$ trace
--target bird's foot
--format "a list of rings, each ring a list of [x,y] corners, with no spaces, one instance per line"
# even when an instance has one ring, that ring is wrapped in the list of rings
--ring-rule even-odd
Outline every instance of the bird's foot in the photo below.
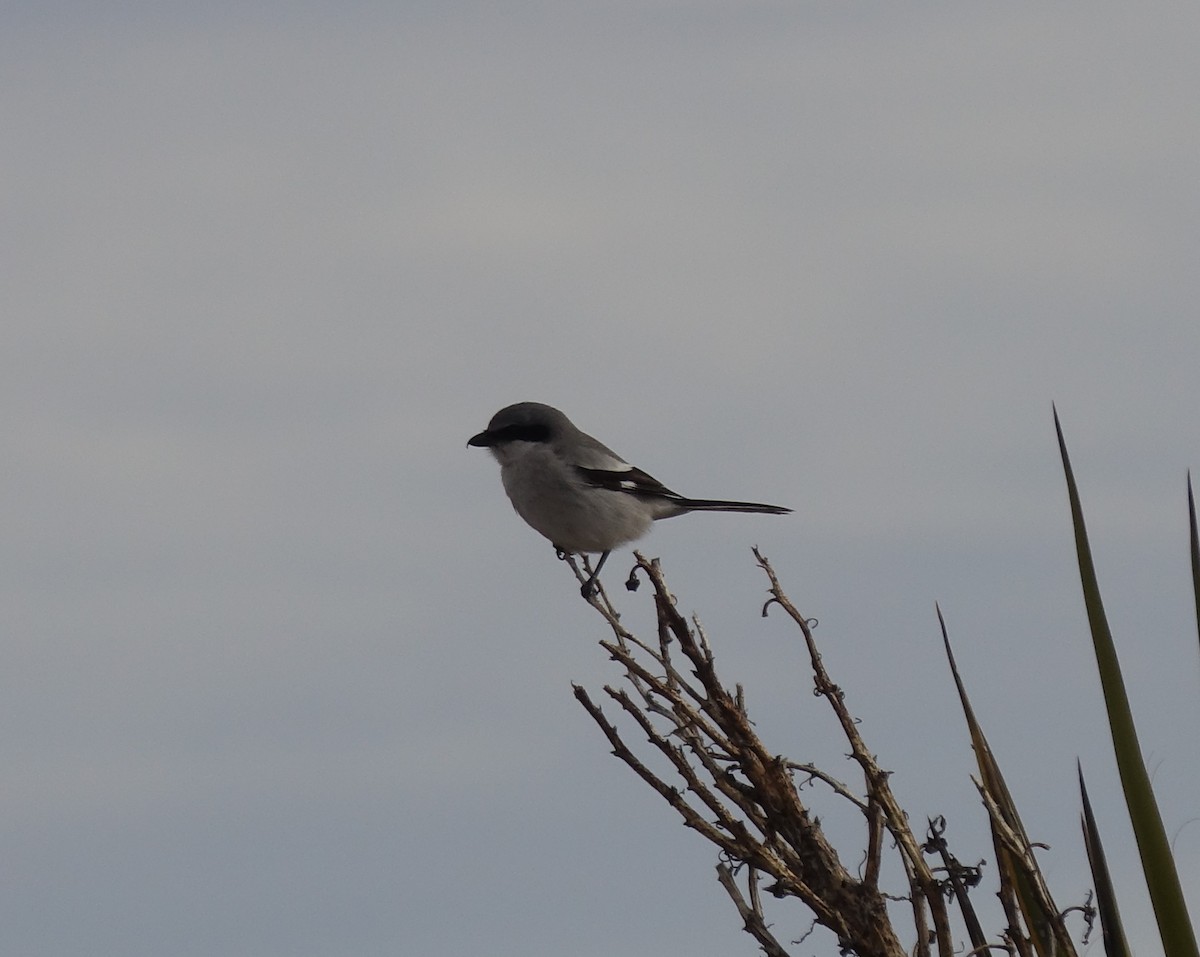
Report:
[[[586,600],[590,600],[598,592],[599,588],[598,577],[611,551],[604,551],[601,555],[595,567],[590,571],[590,575],[581,587],[581,595]],[[585,558],[585,569],[587,563]]]

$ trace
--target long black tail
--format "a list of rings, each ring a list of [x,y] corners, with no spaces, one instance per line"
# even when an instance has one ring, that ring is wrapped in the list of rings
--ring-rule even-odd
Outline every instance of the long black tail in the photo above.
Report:
[[[718,500],[682,498],[678,500],[678,505],[687,510],[698,510],[776,514],[787,514],[793,511],[789,508],[766,504]]]

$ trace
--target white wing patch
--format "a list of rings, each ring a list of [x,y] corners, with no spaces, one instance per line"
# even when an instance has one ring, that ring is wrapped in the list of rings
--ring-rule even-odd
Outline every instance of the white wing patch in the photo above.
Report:
[[[645,472],[622,462],[622,469],[595,469],[577,466],[577,473],[589,484],[596,487],[643,496],[677,499],[681,497]]]

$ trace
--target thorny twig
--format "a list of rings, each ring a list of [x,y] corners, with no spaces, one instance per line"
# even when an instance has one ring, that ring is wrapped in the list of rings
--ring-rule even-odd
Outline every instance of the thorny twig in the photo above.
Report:
[[[678,611],[658,563],[637,553],[631,581],[642,572],[652,585],[656,617],[656,642],[644,642],[625,628],[601,584],[588,599],[611,627],[614,638],[600,643],[623,669],[630,690],[606,685],[603,692],[626,714],[680,782],[672,784],[638,757],[583,687],[574,686],[575,696],[607,736],[614,753],[680,814],[685,824],[719,848],[718,879],[739,912],[745,929],[768,957],[789,957],[765,916],[759,882],[769,877],[768,893],[777,898],[796,897],[810,909],[817,923],[834,933],[840,952],[868,957],[908,957],[892,924],[888,901],[907,900],[911,903],[916,957],[931,957],[931,943],[939,957],[953,957],[954,945],[945,895],[950,892],[966,910],[967,872],[946,849],[940,831],[926,843],[917,838],[890,787],[888,775],[868,749],[841,690],[827,673],[808,622],[785,594],[769,562],[755,548],[754,555],[771,584],[764,614],[777,604],[803,634],[816,691],[833,709],[863,779],[863,795],[815,766],[789,761],[769,751],[750,722],[740,684],[730,691],[717,675],[711,644],[697,619],[689,623]],[[799,794],[808,781],[819,780],[864,815],[866,860],[859,878],[848,871]],[[885,835],[892,838],[907,881],[908,895],[902,899],[879,888]],[[989,945],[968,918],[973,950],[1013,948],[1012,940]],[[566,558],[581,583],[591,574],[590,562]],[[948,876],[939,880],[925,855],[938,855]],[[1017,856],[1030,854],[1016,834],[1004,834]],[[746,868],[745,890],[736,878]]]
[[[848,872],[800,797],[794,774],[799,770],[822,780],[855,803],[870,821],[882,819],[885,805],[872,791],[867,802],[853,796],[849,789],[815,769],[799,768],[767,750],[750,723],[740,691],[730,692],[716,674],[712,649],[702,628],[680,616],[659,567],[638,554],[638,566],[652,583],[657,614],[658,648],[636,640],[621,625],[602,592],[591,599],[615,631],[616,639],[601,644],[626,670],[635,694],[608,686],[603,690],[632,719],[684,785],[674,788],[632,753],[615,727],[583,688],[575,687],[576,696],[605,732],[616,754],[679,812],[685,823],[715,843],[729,861],[748,866],[754,875],[749,896],[730,893],[749,931],[769,954],[785,954],[781,944],[770,935],[758,895],[759,874],[771,878],[770,892],[778,897],[798,897],[811,909],[819,923],[835,933],[841,949],[868,957],[901,957],[905,952],[890,922],[886,901],[877,891],[878,854],[883,828],[872,828],[872,847],[864,881]],[[874,781],[887,782],[860,740],[853,749],[874,772]],[[721,885],[736,888],[732,869],[725,870]],[[780,590],[775,599],[789,610],[790,604]],[[687,672],[676,662],[686,660]],[[824,687],[833,688],[826,675]]]

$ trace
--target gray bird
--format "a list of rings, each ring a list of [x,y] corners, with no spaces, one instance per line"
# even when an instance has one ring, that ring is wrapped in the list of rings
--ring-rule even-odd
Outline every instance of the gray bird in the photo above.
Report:
[[[533,528],[549,540],[560,553],[600,553],[600,559],[581,591],[585,598],[593,592],[595,580],[612,549],[644,536],[654,521],[694,511],[715,511],[787,514],[792,509],[765,504],[683,497],[626,461],[596,439],[578,429],[561,411],[543,403],[523,402],[506,407],[495,414],[484,431],[472,437],[467,445],[488,448],[501,466],[501,481],[516,512]]]

